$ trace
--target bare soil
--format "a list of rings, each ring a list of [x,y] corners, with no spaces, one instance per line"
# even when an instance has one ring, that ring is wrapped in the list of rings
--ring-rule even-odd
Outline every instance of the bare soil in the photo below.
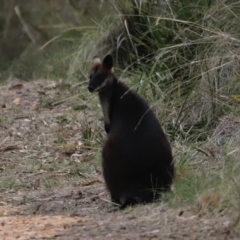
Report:
[[[83,136],[83,121],[86,111],[90,122],[94,119],[94,113],[88,110],[87,104],[73,95],[81,95],[85,88],[77,87],[71,88],[60,80],[55,82],[44,80],[29,82],[22,82],[18,80],[11,80],[0,87],[0,235],[0,239],[91,239],[212,239],[240,239],[240,232],[231,227],[232,221],[226,216],[198,216],[187,206],[180,206],[176,208],[170,208],[166,202],[157,202],[146,205],[140,205],[120,211],[110,203],[101,174],[100,159],[100,150],[96,148],[85,148]],[[77,103],[81,103],[78,108],[73,108]]]

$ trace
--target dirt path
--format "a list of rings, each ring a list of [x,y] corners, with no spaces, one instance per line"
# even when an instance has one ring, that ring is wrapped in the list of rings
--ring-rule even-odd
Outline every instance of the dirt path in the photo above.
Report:
[[[100,209],[95,205],[91,208],[84,208],[84,206],[79,206],[79,213],[76,215],[84,215],[82,216],[65,216],[61,215],[53,216],[46,215],[28,216],[19,216],[1,217],[1,228],[0,235],[1,239],[89,239],[239,239],[239,235],[224,230],[228,224],[227,220],[222,218],[216,219],[212,219],[198,218],[194,216],[184,217],[179,217],[177,211],[168,210],[165,206],[155,205],[145,206],[138,206],[129,212],[115,212],[107,213],[104,209]]]
[[[138,206],[122,211],[118,211],[108,202],[108,198],[101,175],[100,160],[100,151],[95,148],[91,150],[84,148],[83,134],[87,133],[84,121],[85,114],[84,110],[89,103],[85,101],[70,97],[78,94],[85,100],[84,89],[78,88],[70,89],[68,85],[61,82],[52,82],[43,80],[29,83],[16,81],[11,81],[0,87],[0,223],[0,239],[112,239],[217,239],[240,239],[240,233],[229,228],[232,224],[228,218],[224,216],[215,217],[197,216],[185,206],[180,209],[170,209],[166,203],[157,202],[143,206]],[[89,109],[87,121],[91,122],[94,114]],[[68,97],[68,101],[59,101]]]

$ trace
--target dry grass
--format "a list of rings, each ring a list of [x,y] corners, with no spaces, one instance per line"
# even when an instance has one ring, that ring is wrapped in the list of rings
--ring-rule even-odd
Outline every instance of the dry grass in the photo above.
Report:
[[[239,131],[240,127],[239,110],[239,72],[238,68],[239,46],[239,36],[235,26],[238,26],[240,3],[216,2],[202,12],[200,19],[184,19],[184,12],[171,14],[171,6],[166,6],[160,17],[157,7],[154,12],[145,12],[141,9],[122,9],[115,7],[116,13],[104,19],[98,30],[92,29],[82,35],[78,51],[67,57],[72,59],[65,76],[74,77],[71,83],[64,80],[55,81],[41,80],[30,83],[20,82],[23,86],[15,88],[16,84],[11,78],[7,85],[1,86],[0,146],[1,160],[0,193],[3,205],[12,208],[6,215],[53,214],[88,216],[84,224],[79,223],[64,232],[62,239],[68,235],[89,238],[99,238],[110,239],[121,236],[123,238],[147,238],[182,239],[187,237],[191,239],[219,239],[219,237],[239,237],[238,225],[240,205],[239,196],[240,192],[239,177],[240,172],[239,157]],[[105,135],[102,122],[102,115],[97,96],[88,94],[86,88],[88,73],[88,61],[96,54],[103,55],[108,52],[112,52],[116,58],[117,65],[116,74],[150,103],[160,120],[171,141],[177,172],[172,192],[164,195],[161,201],[144,206],[131,207],[122,212],[113,210],[102,179],[100,161],[100,151]],[[139,24],[136,29],[129,25],[132,20]],[[171,40],[162,39],[163,35],[169,35]],[[132,0],[131,4],[140,3]]]

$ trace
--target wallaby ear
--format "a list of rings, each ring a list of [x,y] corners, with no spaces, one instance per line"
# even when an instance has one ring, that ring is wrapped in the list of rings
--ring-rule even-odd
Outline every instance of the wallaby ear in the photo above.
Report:
[[[113,66],[113,59],[111,55],[107,55],[104,59],[102,63],[102,66],[106,69],[108,70],[112,70]]]
[[[98,66],[102,64],[101,60],[98,56],[94,56],[92,62],[92,68],[96,68]]]

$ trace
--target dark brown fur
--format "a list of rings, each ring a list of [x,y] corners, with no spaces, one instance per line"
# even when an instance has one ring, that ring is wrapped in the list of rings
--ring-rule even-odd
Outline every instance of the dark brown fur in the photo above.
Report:
[[[98,60],[97,64],[93,64],[93,68],[90,77],[89,89],[91,92],[98,91],[99,97],[104,113],[105,129],[107,133],[107,138],[102,151],[102,161],[103,173],[105,181],[113,202],[120,204],[122,208],[130,204],[141,203],[147,203],[152,201],[160,196],[160,192],[170,189],[174,175],[174,167],[170,144],[162,130],[160,125],[154,114],[144,99],[121,82],[116,79],[112,72],[112,57],[109,55],[104,58],[102,65]]]

